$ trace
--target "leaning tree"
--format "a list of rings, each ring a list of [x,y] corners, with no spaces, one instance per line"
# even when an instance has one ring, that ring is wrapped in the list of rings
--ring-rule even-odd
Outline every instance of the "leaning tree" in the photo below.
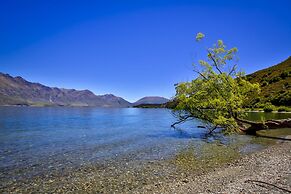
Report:
[[[219,127],[225,131],[243,131],[250,134],[254,134],[258,130],[264,129],[290,126],[290,120],[277,121],[255,122],[244,119],[244,107],[247,107],[253,99],[259,95],[260,89],[259,84],[247,81],[243,72],[238,70],[236,56],[238,49],[234,47],[229,49],[225,45],[222,40],[218,40],[216,44],[209,48],[206,49],[207,60],[199,60],[199,63],[193,65],[193,70],[196,74],[196,78],[189,82],[183,82],[176,85],[176,94],[174,99],[177,103],[176,107],[173,109],[173,113],[177,120],[172,126],[173,126],[191,119],[200,119],[205,125],[204,127],[208,129],[210,133]],[[196,41],[199,42],[204,38],[204,34],[198,33],[196,37]]]

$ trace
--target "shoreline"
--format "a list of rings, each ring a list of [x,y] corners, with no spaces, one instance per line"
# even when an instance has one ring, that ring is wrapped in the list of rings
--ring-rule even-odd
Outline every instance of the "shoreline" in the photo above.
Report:
[[[248,110],[250,111],[246,111],[244,112],[251,113],[291,113],[291,111],[279,111],[275,110],[277,111],[266,112],[262,110]]]
[[[282,193],[282,188],[291,191],[291,141],[284,141],[278,140],[276,144],[270,145],[264,149],[247,154],[235,159],[212,168],[196,170],[182,169],[170,160],[164,160],[132,161],[125,158],[120,161],[113,161],[106,163],[95,163],[77,168],[71,168],[59,170],[42,175],[23,180],[19,180],[15,182],[8,182],[0,187],[0,191],[6,193],[61,193],[74,192],[97,193],[198,193]],[[265,183],[253,182],[255,181],[261,181]],[[288,139],[291,139],[290,134]]]
[[[211,170],[204,174],[194,176],[190,176],[184,179],[164,185],[156,189],[153,193],[291,193],[291,141],[279,141],[274,145],[272,145],[262,150],[246,155],[239,159],[217,168]],[[151,194],[151,186],[146,186]],[[289,134],[288,139],[291,139]]]

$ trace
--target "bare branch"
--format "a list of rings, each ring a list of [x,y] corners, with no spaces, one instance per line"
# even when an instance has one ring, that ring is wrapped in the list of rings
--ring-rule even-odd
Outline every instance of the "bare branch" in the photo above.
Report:
[[[228,74],[228,76],[232,76],[230,75],[233,74],[235,71],[237,67],[236,63],[232,68]]]
[[[197,70],[194,69],[193,71],[198,74],[206,80],[208,80],[202,73]]]
[[[212,55],[212,54],[208,49],[207,53],[208,52],[210,59],[214,62],[214,66],[219,73],[220,74],[222,74],[222,71],[220,70],[216,61]]]
[[[194,119],[191,115],[188,115],[184,117],[183,116],[179,116],[179,120],[171,125],[171,127],[173,127],[174,129],[175,125],[183,123],[189,120],[189,118]]]
[[[212,134],[214,130],[215,131],[217,129],[218,125],[215,125],[213,128],[209,129],[209,130],[208,134]]]

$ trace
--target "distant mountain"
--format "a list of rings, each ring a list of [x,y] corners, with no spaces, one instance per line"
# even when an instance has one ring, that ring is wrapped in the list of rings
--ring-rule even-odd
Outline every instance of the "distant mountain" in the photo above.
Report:
[[[133,106],[144,105],[152,104],[153,105],[163,104],[168,102],[170,100],[168,99],[163,97],[155,96],[147,96],[149,97],[144,97],[140,99],[134,103],[133,102]]]
[[[132,104],[120,97],[115,96],[111,94],[101,95],[96,95],[88,90],[62,89],[63,88],[50,87],[42,85],[43,84],[29,82],[19,76],[13,77],[7,74],[0,73],[0,105],[23,105],[46,106],[85,106],[108,107],[128,107]]]
[[[256,72],[249,75],[247,75],[247,79],[252,83],[256,82],[260,84],[261,88],[261,92],[260,96],[256,101],[255,103],[264,103],[269,102],[273,104],[274,105],[280,106],[282,105],[287,106],[291,106],[291,57],[288,58],[288,59],[278,64],[262,70]]]

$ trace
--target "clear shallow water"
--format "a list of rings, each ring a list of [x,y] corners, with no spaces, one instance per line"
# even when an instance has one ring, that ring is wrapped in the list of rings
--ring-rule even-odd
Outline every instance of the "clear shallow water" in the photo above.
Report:
[[[181,125],[182,131],[172,129],[170,126],[175,120],[170,111],[166,109],[137,109],[133,108],[117,109],[83,108],[60,108],[18,107],[0,107],[0,179],[35,176],[35,175],[53,170],[58,170],[70,167],[76,167],[94,162],[105,162],[108,160],[122,160],[126,161],[135,160],[150,160],[161,159],[169,157],[176,153],[190,144],[198,146],[204,142],[205,133],[204,129],[195,127],[201,124],[197,121],[192,121]],[[219,135],[206,140],[214,140],[217,138],[223,141],[235,141],[234,139],[228,138]],[[245,136],[235,137],[244,141]]]
[[[69,163],[77,165],[92,161],[110,159],[118,157],[126,157],[129,153],[133,159],[159,159],[167,156],[184,146],[190,141],[190,137],[199,138],[203,135],[203,129],[195,129],[198,124],[188,123],[183,125],[183,132],[174,130],[170,128],[171,123],[175,120],[168,109],[136,109],[132,108],[122,109],[75,108],[56,108],[10,107],[0,107],[0,170],[6,168],[14,168],[30,166],[47,165],[50,167],[54,167]]]

